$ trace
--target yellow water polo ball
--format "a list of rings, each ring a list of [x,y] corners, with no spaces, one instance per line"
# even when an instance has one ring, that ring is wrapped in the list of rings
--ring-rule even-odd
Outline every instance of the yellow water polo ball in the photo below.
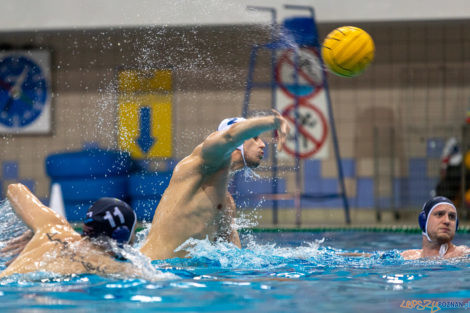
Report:
[[[465,155],[464,162],[467,169],[470,169],[470,151],[467,151]]]
[[[360,28],[351,26],[343,26],[336,29],[329,33],[325,39],[321,48],[323,60],[332,73],[345,77],[353,77],[362,73],[369,65],[373,61],[375,53],[375,46],[373,40],[369,34]]]
[[[466,191],[465,194],[465,201],[467,205],[470,204],[470,189]]]

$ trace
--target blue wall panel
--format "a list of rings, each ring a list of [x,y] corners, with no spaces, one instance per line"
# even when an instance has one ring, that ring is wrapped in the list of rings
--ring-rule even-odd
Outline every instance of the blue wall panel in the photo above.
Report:
[[[374,183],[373,178],[359,178],[357,179],[356,188],[356,205],[354,206],[361,208],[373,208],[374,206]]]
[[[35,184],[36,184],[35,180],[25,179],[21,179],[23,180],[19,180],[19,182],[26,186],[32,193],[35,193]]]
[[[342,170],[343,168],[343,174],[345,178],[354,178],[356,175],[356,163],[355,159],[349,158],[345,158],[341,160]]]
[[[7,179],[12,180],[18,180],[19,176],[18,172],[19,174],[18,162],[14,161],[4,161],[6,162],[2,162],[2,179],[7,180]]]

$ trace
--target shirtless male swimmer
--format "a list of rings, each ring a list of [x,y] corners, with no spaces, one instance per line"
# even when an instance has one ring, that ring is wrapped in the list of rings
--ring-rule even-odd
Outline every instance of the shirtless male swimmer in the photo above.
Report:
[[[425,203],[419,217],[419,224],[422,231],[422,249],[405,250],[401,254],[404,259],[410,260],[414,259],[439,257],[444,258],[452,258],[461,257],[470,254],[470,248],[466,246],[455,246],[452,241],[458,228],[458,222],[457,211],[453,203],[448,199],[444,197],[434,197]]]
[[[278,136],[278,151],[283,146],[289,127],[287,122],[278,112],[273,110],[273,115],[247,119],[239,118],[231,118],[223,120],[220,124],[217,131],[212,133],[175,167],[170,183],[163,195],[155,213],[150,231],[141,249],[142,253],[153,259],[164,259],[176,257],[184,257],[187,253],[183,251],[174,252],[177,248],[189,238],[229,241],[241,248],[237,231],[232,226],[236,210],[234,201],[228,191],[228,185],[231,173],[246,168],[254,168],[259,165],[264,153],[265,143],[258,137],[261,133],[272,130],[277,130]]]
[[[21,252],[15,260],[0,274],[0,278],[14,274],[41,271],[53,272],[59,274],[77,274],[86,273],[102,275],[121,273],[133,277],[140,277],[138,269],[129,262],[123,262],[115,258],[109,247],[109,240],[115,240],[119,243],[128,243],[132,239],[136,222],[135,212],[125,203],[117,199],[109,198],[103,198],[94,203],[88,211],[84,226],[84,236],[78,234],[65,219],[49,208],[45,206],[22,184],[12,184],[8,186],[7,196],[15,212],[32,231],[33,235],[26,245],[22,244],[19,250]],[[99,238],[99,241],[94,241],[89,238]]]
[[[236,210],[233,199],[227,190],[230,174],[238,170],[257,167],[263,157],[265,144],[258,136],[265,131],[277,130],[278,138],[278,150],[283,146],[289,127],[286,120],[276,111],[272,115],[247,119],[239,118],[226,119],[220,123],[218,130],[210,135],[175,167],[170,183],[157,207],[150,231],[141,249],[142,253],[153,260],[186,256],[184,251],[174,251],[189,238],[231,241],[236,246],[241,247],[237,231],[232,226]],[[16,248],[20,253],[7,269],[1,273],[0,277],[39,270],[50,271],[61,274],[78,273],[134,273],[130,264],[118,262],[104,251],[76,233],[66,220],[45,206],[23,185],[9,185],[7,195],[16,213],[34,231],[34,236],[22,252],[22,246],[27,239],[20,242]],[[48,258],[42,267],[38,267],[39,261]],[[116,221],[116,214],[110,211],[111,217]]]

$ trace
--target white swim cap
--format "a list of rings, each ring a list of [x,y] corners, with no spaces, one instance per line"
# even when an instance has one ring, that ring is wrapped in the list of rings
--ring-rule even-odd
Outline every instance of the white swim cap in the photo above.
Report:
[[[244,155],[243,142],[241,145],[236,148],[237,149],[241,151],[242,158],[244,163],[244,172],[245,180],[256,178],[257,178],[261,177],[257,174],[249,167],[247,165]],[[226,130],[235,124],[242,121],[245,121],[246,119],[242,117],[233,117],[231,118],[227,118],[222,121],[219,125],[217,130],[220,131]]]
[[[235,124],[241,121],[245,121],[246,119],[242,117],[234,117],[230,118],[227,118],[222,121],[221,122],[219,125],[217,130],[219,131],[223,131],[229,128]],[[244,159],[243,143],[241,145],[236,148],[241,151],[243,159]]]

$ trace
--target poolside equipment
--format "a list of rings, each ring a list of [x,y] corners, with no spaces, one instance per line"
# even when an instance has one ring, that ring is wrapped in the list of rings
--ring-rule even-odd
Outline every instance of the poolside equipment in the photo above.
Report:
[[[48,156],[45,161],[46,172],[51,179],[51,186],[57,183],[60,187],[65,208],[65,214],[68,220],[72,222],[82,220],[87,210],[92,203],[102,197],[113,197],[126,200],[127,196],[128,175],[131,171],[133,166],[133,162],[128,153],[120,151],[110,150],[106,150],[98,148],[88,148],[78,151],[66,152],[53,154]]]
[[[130,199],[130,203],[137,215],[138,221],[152,221],[156,209],[164,192],[168,186],[172,175],[172,171],[161,171],[157,172],[140,172],[134,173],[129,176],[127,188],[127,193]]]
[[[61,216],[66,217],[65,211],[65,207],[62,194],[62,191],[59,183],[54,183],[51,185],[50,198],[49,207]]]
[[[271,108],[278,108],[278,102],[277,92],[279,88],[291,95],[292,107],[281,113],[298,117],[301,110],[306,108],[320,116],[318,107],[309,103],[311,95],[319,91],[325,92],[326,100],[325,111],[329,117],[322,118],[322,124],[329,127],[337,167],[338,187],[332,192],[305,192],[302,180],[308,181],[308,173],[303,177],[301,171],[301,159],[311,157],[317,150],[302,152],[300,142],[301,133],[299,118],[293,118],[294,125],[293,146],[289,153],[295,161],[294,166],[279,166],[278,157],[275,149],[271,149],[271,189],[269,194],[247,194],[240,197],[244,201],[250,197],[262,198],[272,202],[273,224],[278,224],[278,211],[280,202],[286,201],[285,205],[296,208],[296,224],[301,225],[301,211],[302,203],[314,200],[322,200],[341,199],[345,214],[345,223],[350,224],[349,205],[344,181],[344,177],[336,131],[326,75],[319,51],[320,47],[313,8],[308,6],[285,5],[284,9],[307,10],[311,16],[294,17],[285,19],[281,27],[277,22],[277,12],[275,8],[261,7],[247,7],[251,10],[266,11],[271,14],[271,24],[270,43],[254,45],[251,50],[242,115],[246,117],[253,111],[250,107],[250,96],[255,88],[271,89]],[[269,81],[255,81],[255,68],[259,61],[259,57],[267,54],[268,51],[271,73]],[[278,174],[281,171],[295,172],[295,192],[286,193],[280,188]],[[280,68],[278,58],[280,54],[284,56],[284,64],[289,64],[292,75],[288,75],[290,81],[281,83],[279,77]],[[304,72],[300,70],[301,60],[310,62]],[[326,131],[319,141],[323,144],[327,139]],[[308,84],[304,85],[300,84],[301,78],[305,79],[306,75]]]

